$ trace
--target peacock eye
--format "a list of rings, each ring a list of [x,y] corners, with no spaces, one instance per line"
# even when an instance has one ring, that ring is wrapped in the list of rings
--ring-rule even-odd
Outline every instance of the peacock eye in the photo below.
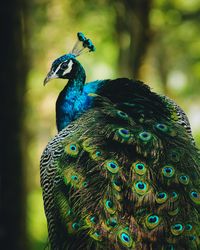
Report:
[[[145,219],[145,223],[148,229],[151,229],[149,230],[153,229],[159,225],[161,219],[156,215],[155,214],[147,216],[146,221]]]
[[[65,69],[68,67],[68,62],[63,62],[60,67],[60,68],[64,70]]]
[[[182,224],[178,223],[179,224],[175,224],[171,226],[171,231],[173,235],[177,236],[181,234],[182,234],[182,233],[184,230],[184,228]]]

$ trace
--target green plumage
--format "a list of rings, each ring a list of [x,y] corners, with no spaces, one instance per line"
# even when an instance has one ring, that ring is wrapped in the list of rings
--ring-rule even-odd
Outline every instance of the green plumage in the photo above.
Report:
[[[129,80],[125,78],[107,82],[96,94],[90,94],[94,102],[93,106],[59,133],[47,146],[41,158],[41,182],[48,225],[51,249],[117,249],[171,249],[200,249],[200,177],[198,152],[183,120],[182,114],[172,102],[151,92],[148,87],[140,82]]]

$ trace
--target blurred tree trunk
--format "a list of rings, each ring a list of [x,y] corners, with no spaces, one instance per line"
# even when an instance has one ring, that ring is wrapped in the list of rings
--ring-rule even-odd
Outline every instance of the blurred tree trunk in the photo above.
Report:
[[[1,248],[9,250],[27,250],[26,239],[26,215],[25,208],[26,204],[25,197],[25,191],[22,154],[26,154],[21,149],[22,128],[22,118],[24,106],[24,98],[25,84],[27,72],[27,63],[24,51],[25,42],[24,29],[26,23],[25,16],[25,8],[23,0],[14,0],[12,1],[2,1],[0,10],[1,44],[0,74],[1,88],[0,94],[1,104],[1,144],[0,148],[1,154],[1,177],[0,181],[1,189],[1,221],[0,233],[1,241]]]
[[[152,4],[152,0],[132,0],[134,1],[126,0],[117,0],[113,2],[116,10],[116,33],[118,44],[120,49],[119,54],[119,72],[125,76],[132,77],[136,78],[139,77],[139,72],[142,61],[147,51],[150,41],[151,34],[150,33],[149,15],[151,8]]]

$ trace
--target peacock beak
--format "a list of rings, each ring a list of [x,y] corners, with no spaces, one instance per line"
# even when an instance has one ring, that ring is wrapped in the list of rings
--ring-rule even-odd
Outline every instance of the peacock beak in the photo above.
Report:
[[[51,71],[47,74],[47,75],[45,79],[44,80],[43,85],[45,86],[47,83],[48,82],[53,79],[58,78],[58,76],[55,72]]]

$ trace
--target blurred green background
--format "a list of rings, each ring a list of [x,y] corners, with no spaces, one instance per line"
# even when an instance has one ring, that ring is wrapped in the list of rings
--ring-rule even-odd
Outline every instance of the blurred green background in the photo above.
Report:
[[[166,94],[177,102],[185,111],[189,118],[197,145],[200,146],[200,12],[200,0],[135,0],[130,1],[114,0],[84,0],[77,1],[71,0],[32,0],[31,3],[22,4],[22,10],[24,10],[22,35],[25,42],[25,54],[24,59],[27,63],[26,78],[23,95],[24,100],[23,109],[23,128],[21,140],[23,159],[23,170],[25,183],[23,187],[26,191],[24,199],[25,211],[24,221],[25,221],[24,239],[27,243],[25,249],[37,250],[44,249],[47,239],[47,231],[42,199],[39,177],[39,161],[43,150],[48,141],[56,134],[55,117],[55,103],[59,92],[64,87],[65,81],[56,79],[43,88],[43,81],[51,65],[52,61],[61,55],[70,52],[76,40],[76,32],[81,31],[94,42],[97,49],[95,53],[85,54],[79,58],[87,73],[87,81],[98,79],[113,78],[126,76],[127,77],[138,78],[149,84],[155,92]]]

